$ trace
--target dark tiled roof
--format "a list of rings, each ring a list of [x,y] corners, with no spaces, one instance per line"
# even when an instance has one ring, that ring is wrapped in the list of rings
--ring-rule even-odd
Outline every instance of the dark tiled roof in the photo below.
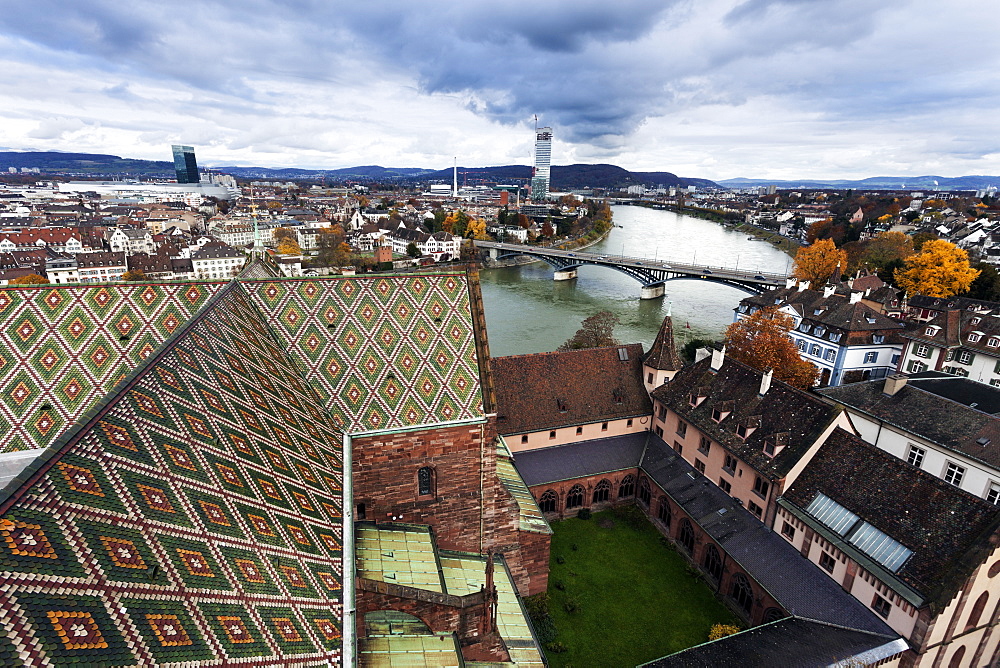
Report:
[[[642,382],[642,348],[639,343],[621,346],[492,358],[491,362],[496,385],[498,413],[497,427],[500,434],[515,434],[579,424],[651,414],[651,403]],[[628,356],[623,362],[620,358],[622,353]]]
[[[1000,388],[974,381],[964,377],[955,376],[941,372],[928,371],[908,376],[908,384],[947,399],[995,416],[1000,414]]]
[[[900,335],[904,338],[924,342],[940,347],[949,347],[961,345],[961,311],[952,309],[942,313],[926,323],[916,323],[910,326]],[[929,327],[938,327],[933,336],[927,333]]]
[[[946,603],[965,579],[992,549],[989,541],[1000,525],[1000,515],[996,507],[934,476],[922,471],[838,428],[827,440],[797,479],[783,495],[783,499],[804,511],[819,491],[914,552],[896,571],[896,577],[930,602]]]
[[[239,258],[244,257],[243,253],[224,243],[216,241],[212,241],[207,243],[200,249],[192,254],[192,259],[230,258]]]
[[[698,473],[658,437],[651,434],[640,467],[715,540],[722,546],[731,558],[739,564],[791,614],[852,628],[891,635],[891,630],[865,606],[845,591],[820,568],[800,555],[792,545],[753,516],[720,488]]]
[[[77,254],[76,258],[79,268],[116,266],[126,266],[126,257],[124,252],[89,252]]]
[[[825,668],[861,654],[866,660],[856,665],[868,665],[868,661],[876,661],[906,649],[906,644],[883,635],[854,630],[804,619],[790,618],[753,628],[719,640],[697,646],[645,664],[643,668],[717,668],[727,666],[739,666],[743,668],[772,668],[777,665],[786,668]]]
[[[664,319],[652,345],[644,360],[644,364],[655,369],[671,371],[676,371],[682,368],[682,363],[676,349],[673,333],[672,319],[669,314]]]
[[[803,455],[835,417],[837,411],[817,397],[796,389],[775,379],[766,394],[759,396],[762,373],[727,356],[719,372],[711,371],[709,358],[681,370],[672,381],[652,391],[653,398],[665,404],[697,428],[757,470],[774,479],[784,476]],[[765,439],[773,438],[778,434],[785,434],[785,447],[772,459],[763,453]],[[745,440],[736,435],[737,426],[748,421],[759,424]],[[715,422],[712,418],[715,407],[732,412],[720,422]],[[689,404],[692,392],[705,397],[696,407]]]
[[[945,311],[949,309],[972,310],[988,311],[1000,309],[1000,302],[994,302],[961,297],[938,298],[919,295],[910,297],[908,302],[910,307],[932,310]]]
[[[580,442],[566,445],[514,453],[515,465],[526,485],[530,487],[571,479],[634,468],[638,465],[648,438],[651,432],[643,431],[621,436]]]
[[[993,467],[1000,467],[1000,419],[932,392],[933,385],[929,388],[924,388],[926,381],[908,382],[892,396],[883,393],[884,379],[821,389],[818,393],[849,408],[892,425],[949,449],[957,451]],[[991,439],[985,447],[976,442],[981,438]],[[992,389],[984,387],[984,392],[993,394]]]

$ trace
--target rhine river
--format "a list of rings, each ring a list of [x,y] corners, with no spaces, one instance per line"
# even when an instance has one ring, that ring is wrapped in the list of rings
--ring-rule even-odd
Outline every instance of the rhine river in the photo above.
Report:
[[[583,319],[600,311],[611,311],[621,319],[615,334],[622,343],[641,343],[647,351],[669,307],[672,313],[678,347],[691,338],[718,339],[733,319],[733,310],[747,293],[709,280],[675,280],[666,282],[666,296],[653,300],[639,300],[640,282],[607,267],[582,266],[576,280],[559,282],[552,281],[553,269],[546,263],[538,262],[517,267],[482,270],[481,279],[491,355],[496,356],[552,351],[577,331]],[[658,259],[777,273],[788,272],[791,262],[789,256],[764,241],[748,240],[748,234],[733,231],[717,223],[671,212],[630,206],[613,207],[615,228],[605,240],[588,248],[586,252]]]

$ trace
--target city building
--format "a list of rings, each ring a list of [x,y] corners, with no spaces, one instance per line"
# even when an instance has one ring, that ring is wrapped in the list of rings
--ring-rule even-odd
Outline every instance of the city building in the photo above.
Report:
[[[534,150],[535,154],[534,169],[531,184],[531,200],[537,202],[541,202],[547,199],[550,189],[550,169],[551,163],[552,129],[548,127],[536,128]]]
[[[172,147],[173,157],[176,175],[176,180],[178,184],[198,184],[201,180],[193,146],[173,145]]]
[[[974,311],[951,308],[942,312],[928,322],[919,322],[901,334],[905,343],[899,368],[904,373],[912,374],[930,370],[968,378],[977,382],[991,385],[995,387],[1000,386],[1000,319],[993,310]]]

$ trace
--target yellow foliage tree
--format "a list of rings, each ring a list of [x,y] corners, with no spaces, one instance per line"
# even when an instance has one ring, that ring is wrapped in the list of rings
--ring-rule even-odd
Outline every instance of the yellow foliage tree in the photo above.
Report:
[[[144,272],[140,269],[135,269],[133,270],[128,270],[122,275],[121,280],[126,281],[146,281],[147,277]]]
[[[297,255],[301,253],[301,249],[298,243],[293,240],[285,238],[287,239],[282,239],[278,245],[277,250],[278,254],[283,255]]]
[[[795,257],[795,263],[793,269],[793,276],[804,281],[810,281],[812,287],[817,287],[825,282],[832,276],[838,265],[843,270],[847,268],[848,257],[846,252],[837,248],[833,240],[829,239],[821,239],[809,246],[799,249]]]
[[[480,240],[484,240],[487,238],[486,231],[486,225],[485,221],[479,218],[471,218],[467,226],[465,237]]]
[[[815,384],[819,373],[816,367],[802,359],[797,348],[788,334],[795,324],[792,317],[780,311],[773,305],[757,311],[749,316],[730,325],[726,331],[726,354],[741,362],[762,371],[773,370],[773,377],[796,387],[805,389]]]
[[[968,291],[980,272],[969,265],[968,253],[954,244],[940,239],[925,241],[920,252],[905,259],[903,266],[894,272],[895,282],[910,295],[923,295],[933,297],[948,297]]]
[[[738,633],[742,630],[739,626],[718,623],[712,625],[709,635],[709,641],[713,641]]]
[[[30,274],[13,279],[8,282],[9,285],[21,285],[44,284],[50,283],[50,281],[46,278],[37,274]]]

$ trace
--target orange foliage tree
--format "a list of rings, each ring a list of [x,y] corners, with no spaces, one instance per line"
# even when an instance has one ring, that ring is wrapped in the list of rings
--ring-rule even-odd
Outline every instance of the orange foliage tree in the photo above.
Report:
[[[762,371],[773,369],[773,377],[796,387],[807,388],[815,384],[819,373],[817,368],[799,356],[799,352],[788,333],[794,327],[794,319],[772,305],[759,310],[749,316],[730,325],[726,331],[726,354],[741,362]]]
[[[924,243],[920,252],[905,258],[903,266],[895,271],[894,277],[898,285],[910,295],[923,295],[933,297],[948,297],[968,291],[980,272],[970,266],[966,251],[945,240],[935,239]]]
[[[833,240],[829,239],[822,239],[807,247],[802,248],[797,252],[792,274],[800,280],[810,281],[812,287],[817,287],[828,280],[839,265],[843,271],[847,269],[848,259],[846,251],[837,248]]]
[[[14,285],[48,284],[50,281],[46,278],[37,274],[30,274],[10,280],[7,284]]]

